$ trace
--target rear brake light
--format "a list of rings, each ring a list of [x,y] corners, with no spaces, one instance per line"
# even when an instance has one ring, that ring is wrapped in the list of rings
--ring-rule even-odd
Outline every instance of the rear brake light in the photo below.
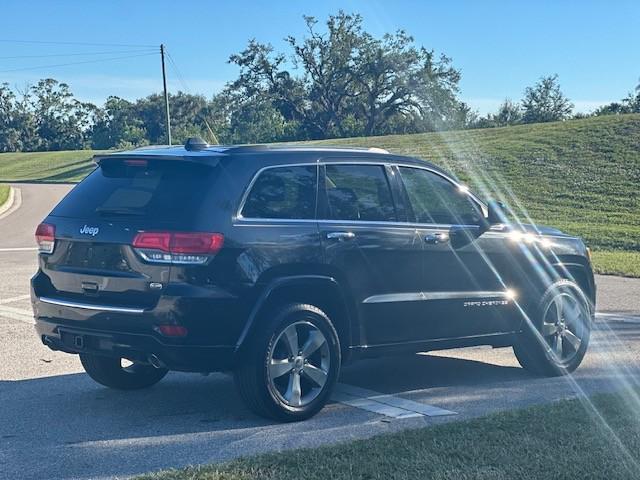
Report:
[[[148,163],[148,161],[144,159],[126,159],[128,160],[124,160],[125,165],[129,166],[138,167],[147,167]]]
[[[136,235],[133,241],[133,247],[139,248],[159,250],[165,252],[170,252],[171,233],[162,232],[141,232]]]
[[[146,261],[158,263],[204,264],[222,248],[224,241],[224,235],[216,233],[160,232],[139,232],[133,240],[133,246]]]
[[[50,224],[42,223],[37,227],[35,234],[36,240],[38,247],[38,251],[41,253],[49,254],[53,253],[55,245],[55,226]]]
[[[157,331],[163,335],[169,337],[183,337],[187,335],[188,331],[186,327],[178,325],[160,325],[153,328]]]

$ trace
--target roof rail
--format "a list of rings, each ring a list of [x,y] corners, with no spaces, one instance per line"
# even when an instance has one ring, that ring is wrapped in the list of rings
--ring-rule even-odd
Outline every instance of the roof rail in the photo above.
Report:
[[[134,151],[141,150],[153,150],[158,149],[169,148],[172,146],[168,145],[142,145],[144,146],[139,146],[133,149]]]

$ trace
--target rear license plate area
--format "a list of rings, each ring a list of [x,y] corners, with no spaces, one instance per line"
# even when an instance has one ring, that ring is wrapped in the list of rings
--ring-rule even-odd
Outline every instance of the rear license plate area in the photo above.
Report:
[[[60,337],[64,346],[75,350],[93,350],[100,349],[101,344],[100,337],[62,330],[60,330]]]

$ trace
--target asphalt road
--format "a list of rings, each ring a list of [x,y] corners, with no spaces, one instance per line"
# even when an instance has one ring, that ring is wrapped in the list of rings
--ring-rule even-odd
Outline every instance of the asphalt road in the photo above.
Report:
[[[48,350],[37,340],[29,313],[28,280],[37,267],[32,232],[69,186],[22,185],[20,207],[0,219],[0,478],[43,479],[83,479],[123,477],[164,468],[220,461],[261,452],[318,445],[482,415],[495,411],[611,390],[637,385],[640,371],[640,281],[613,277],[598,277],[600,316],[588,355],[575,375],[562,379],[535,378],[519,368],[510,349],[473,348],[364,361],[343,369],[341,394],[321,413],[307,422],[283,425],[258,418],[244,408],[228,375],[214,374],[207,377],[191,374],[170,373],[159,385],[142,392],[113,392],[92,382],[83,372],[76,357]],[[458,413],[454,415],[432,416],[430,405]]]

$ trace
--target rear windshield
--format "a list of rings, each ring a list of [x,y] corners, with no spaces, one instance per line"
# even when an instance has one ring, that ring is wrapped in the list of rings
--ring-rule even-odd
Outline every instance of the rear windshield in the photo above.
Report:
[[[183,220],[189,212],[196,212],[201,206],[208,189],[212,184],[216,169],[214,167],[186,162],[170,161],[152,161],[129,164],[121,160],[106,160],[82,182],[72,190],[54,210],[51,215],[64,217],[81,218],[105,218],[142,216],[148,219],[157,219],[165,221]]]

